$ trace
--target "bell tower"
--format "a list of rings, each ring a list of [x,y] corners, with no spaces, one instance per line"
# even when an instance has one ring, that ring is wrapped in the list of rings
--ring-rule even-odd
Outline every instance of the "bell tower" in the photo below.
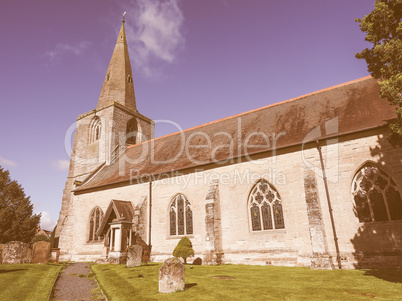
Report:
[[[74,225],[74,217],[69,214],[73,207],[73,190],[89,179],[101,168],[117,159],[127,146],[136,144],[154,138],[154,122],[137,111],[132,72],[130,61],[124,25],[125,21],[123,16],[122,23],[107,71],[104,80],[96,108],[78,117],[68,176],[63,194],[62,206],[57,224],[56,235],[59,239],[59,245],[61,249],[61,253],[71,251],[73,238],[71,229]]]

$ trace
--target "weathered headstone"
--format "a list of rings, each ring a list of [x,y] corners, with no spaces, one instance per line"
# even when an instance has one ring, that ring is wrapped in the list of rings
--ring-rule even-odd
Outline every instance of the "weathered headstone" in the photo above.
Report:
[[[127,260],[126,265],[128,268],[132,267],[136,267],[141,266],[142,257],[143,249],[140,245],[133,245],[128,248],[127,256]]]
[[[26,263],[30,263],[32,259],[32,247],[31,249],[30,244],[28,244],[28,250],[27,248],[26,258],[24,262]]]
[[[5,244],[0,244],[0,264],[2,264],[4,251],[5,247]]]
[[[193,264],[194,265],[202,265],[202,259],[200,257],[196,257],[198,258],[194,259]]]
[[[22,242],[18,241],[12,241],[7,243],[4,249],[3,256],[3,264],[10,264],[25,263],[29,262],[30,258],[30,251],[29,244],[27,243]]]
[[[184,290],[185,286],[185,270],[184,266],[181,261],[177,258],[173,257],[166,260],[163,264],[159,271],[159,293],[170,293]]]
[[[32,263],[43,263],[41,264],[48,263],[48,262],[50,255],[50,243],[46,241],[37,241],[39,242],[35,242],[33,246]]]

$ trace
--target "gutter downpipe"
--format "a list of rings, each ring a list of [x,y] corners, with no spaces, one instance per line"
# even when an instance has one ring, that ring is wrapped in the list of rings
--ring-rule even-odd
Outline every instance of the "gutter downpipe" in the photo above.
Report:
[[[152,181],[150,176],[149,178],[149,221],[148,238],[148,243],[150,250],[151,248],[151,228],[152,204]]]
[[[333,211],[331,203],[330,198],[327,180],[323,158],[320,143],[319,145],[319,140],[316,140],[317,147],[319,154],[320,159],[323,178],[326,194],[327,201],[330,215],[331,222],[333,233],[336,250],[337,256],[337,261],[339,269],[343,269],[342,268],[340,253],[338,239],[336,231],[334,219],[333,215]]]

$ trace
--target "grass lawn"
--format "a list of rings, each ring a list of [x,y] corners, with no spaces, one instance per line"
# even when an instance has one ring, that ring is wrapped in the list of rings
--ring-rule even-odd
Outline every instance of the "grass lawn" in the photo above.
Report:
[[[46,301],[51,293],[54,282],[59,272],[63,266],[62,264],[0,264],[0,300],[15,300]]]
[[[167,294],[158,293],[158,272],[161,265],[154,263],[136,268],[127,268],[123,265],[90,265],[101,287],[106,294],[109,301],[126,300],[253,300],[368,300],[402,300],[402,270],[310,270],[309,268],[262,266],[230,265],[212,266],[193,266],[192,270],[188,264],[185,268],[185,276],[186,290],[182,292]],[[137,276],[143,274],[142,278]]]

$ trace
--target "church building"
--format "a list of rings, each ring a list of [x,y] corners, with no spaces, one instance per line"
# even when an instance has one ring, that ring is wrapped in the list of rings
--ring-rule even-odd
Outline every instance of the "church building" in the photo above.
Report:
[[[379,85],[375,79],[367,77],[158,138],[154,138],[154,121],[137,111],[130,60],[123,21],[95,110],[79,115],[56,234],[59,239],[60,260],[83,261],[101,260],[119,262],[130,245],[139,244],[150,252],[151,260],[160,262],[172,256],[173,250],[182,237],[187,236],[192,241],[195,257],[200,257],[203,264],[239,264],[305,266],[320,269],[402,266],[402,153],[400,148],[393,148],[387,141],[388,125],[395,117],[395,109],[379,96]]]

